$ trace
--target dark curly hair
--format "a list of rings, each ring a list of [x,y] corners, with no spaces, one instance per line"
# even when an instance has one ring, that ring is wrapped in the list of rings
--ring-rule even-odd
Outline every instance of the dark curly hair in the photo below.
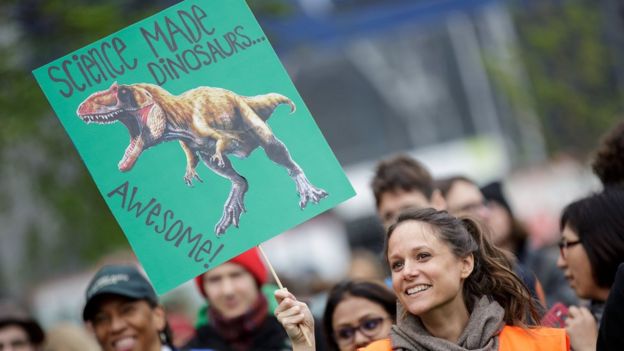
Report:
[[[396,156],[380,161],[377,166],[371,185],[375,198],[377,207],[379,207],[381,198],[384,193],[395,192],[399,190],[408,191],[417,191],[422,193],[427,199],[431,199],[434,191],[434,181],[432,176],[426,167],[418,161],[406,155],[396,155]]]
[[[624,184],[624,122],[620,122],[610,131],[604,137],[599,147],[596,151],[592,165],[593,170],[605,187],[606,186]]]

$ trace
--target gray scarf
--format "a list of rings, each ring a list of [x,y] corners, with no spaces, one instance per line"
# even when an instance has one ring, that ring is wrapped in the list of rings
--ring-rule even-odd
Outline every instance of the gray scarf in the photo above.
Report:
[[[423,351],[464,351],[468,350],[479,351],[493,351],[498,350],[498,335],[504,325],[504,310],[496,301],[492,301],[487,297],[475,298],[475,304],[467,325],[458,340],[457,344],[433,336],[427,331],[418,317],[406,312],[401,305],[397,303],[397,325],[392,326],[391,337],[394,350]],[[402,318],[403,314],[407,317]]]

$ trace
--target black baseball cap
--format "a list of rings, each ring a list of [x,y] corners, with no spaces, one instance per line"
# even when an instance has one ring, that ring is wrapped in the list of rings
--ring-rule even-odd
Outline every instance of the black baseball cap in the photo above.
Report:
[[[91,320],[94,312],[94,308],[98,305],[96,303],[97,298],[105,294],[112,295],[116,295],[139,300],[145,300],[153,304],[158,304],[158,298],[153,288],[145,276],[134,266],[122,265],[109,265],[101,268],[95,275],[89,284],[86,293],[86,303],[83,312],[83,321]]]

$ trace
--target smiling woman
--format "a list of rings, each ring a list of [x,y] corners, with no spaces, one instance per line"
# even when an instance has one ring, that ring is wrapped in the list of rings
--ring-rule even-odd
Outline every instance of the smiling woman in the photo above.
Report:
[[[529,292],[520,279],[512,272],[510,263],[502,251],[491,244],[487,235],[477,222],[467,217],[456,218],[443,211],[431,209],[405,210],[388,230],[386,240],[386,255],[392,274],[393,287],[399,301],[397,309],[397,323],[391,330],[391,346],[393,350],[474,350],[478,349],[497,350],[568,350],[569,346],[563,330],[533,327],[529,329],[530,318],[537,320],[537,311]],[[389,350],[387,342],[383,347],[373,344],[363,350]]]
[[[104,267],[98,271],[88,286],[86,294],[86,302],[83,312],[83,318],[93,331],[98,342],[104,351],[173,351],[164,310],[158,303],[157,295],[145,277],[133,266],[112,265]]]
[[[390,338],[377,340],[358,350],[371,351],[408,350],[431,351],[495,350],[508,351],[564,351],[570,348],[564,329],[529,327],[529,316],[537,321],[537,311],[528,289],[513,272],[509,261],[503,252],[489,242],[489,237],[480,227],[477,222],[469,218],[456,218],[443,211],[428,208],[404,211],[388,230],[386,238],[386,256],[392,272],[393,289],[399,301],[396,313],[397,319],[390,332]],[[275,295],[280,304],[275,313],[293,342],[293,351],[313,350],[313,346],[306,345],[301,335],[304,327],[313,324],[309,310],[291,294],[286,291],[278,290]],[[344,332],[337,332],[346,338],[359,333],[366,335],[362,330],[367,328],[367,315],[345,324]],[[345,313],[357,318],[362,309],[353,301]],[[331,323],[339,322],[335,313]],[[344,328],[337,324],[339,330]]]

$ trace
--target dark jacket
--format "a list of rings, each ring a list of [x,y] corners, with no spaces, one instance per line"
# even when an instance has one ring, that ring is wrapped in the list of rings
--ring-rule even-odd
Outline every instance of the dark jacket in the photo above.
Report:
[[[624,321],[624,263],[620,264],[616,274],[614,283],[611,288],[603,313],[598,338],[596,351],[601,351],[624,350],[624,335],[623,331]]]
[[[266,351],[274,351],[291,350],[291,346],[287,334],[281,325],[274,316],[267,316],[266,320],[257,328],[254,331],[252,337],[252,343],[249,350]],[[183,349],[187,351],[205,349],[217,351],[234,351],[228,343],[221,337],[213,326],[209,325],[204,325],[198,329],[196,335]]]

